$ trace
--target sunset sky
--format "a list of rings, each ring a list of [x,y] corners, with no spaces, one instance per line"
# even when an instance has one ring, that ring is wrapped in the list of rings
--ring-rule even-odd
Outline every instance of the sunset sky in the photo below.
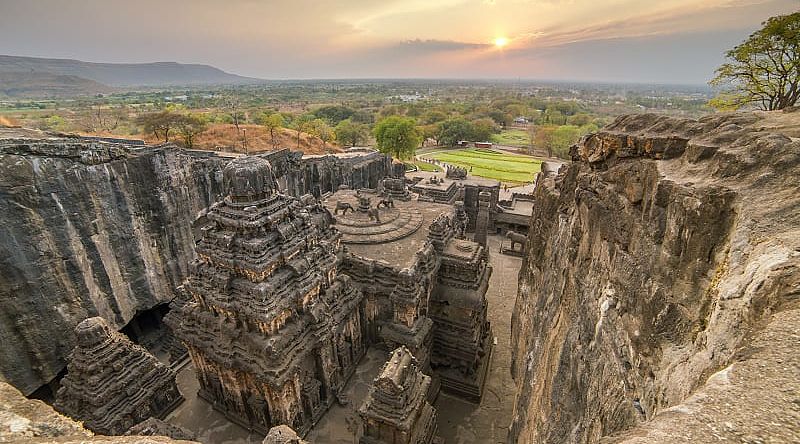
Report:
[[[63,58],[103,62],[172,61],[209,64],[237,74],[269,79],[290,78],[504,78],[705,84],[722,58],[722,52],[743,40],[768,17],[800,10],[800,0],[361,0],[339,1],[283,0],[134,0],[0,0],[0,54]]]

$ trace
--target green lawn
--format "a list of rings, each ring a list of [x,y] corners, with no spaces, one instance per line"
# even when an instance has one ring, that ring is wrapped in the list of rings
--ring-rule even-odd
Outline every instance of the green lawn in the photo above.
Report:
[[[443,170],[436,165],[425,162],[419,161],[409,161],[405,163],[416,165],[415,166],[421,171],[430,172],[440,172]]]
[[[497,134],[492,134],[490,137],[490,141],[496,144],[514,146],[524,146],[526,147],[530,145],[530,136],[525,130],[517,129],[510,129],[504,130]]]
[[[534,178],[535,173],[540,172],[541,161],[531,157],[520,155],[515,155],[487,149],[463,149],[461,150],[441,151],[424,156],[448,163],[467,168],[471,175],[492,179],[511,184],[520,184],[524,182],[531,182]]]

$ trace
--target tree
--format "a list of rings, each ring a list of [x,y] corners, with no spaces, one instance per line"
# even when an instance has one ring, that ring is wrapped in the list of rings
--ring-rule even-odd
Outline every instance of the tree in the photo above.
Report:
[[[184,145],[188,148],[193,148],[195,136],[203,132],[207,129],[208,125],[207,119],[202,114],[188,113],[187,114],[179,115],[175,120],[177,129],[184,141]]]
[[[535,126],[531,126],[531,142],[534,147],[547,150],[548,157],[553,157],[553,134],[557,127],[554,125],[539,125]]]
[[[351,118],[355,114],[355,110],[346,106],[340,105],[328,105],[315,110],[313,113],[317,118],[324,119],[332,125],[336,125],[342,121]]]
[[[308,132],[315,136],[319,138],[323,141],[323,149],[328,142],[334,139],[335,135],[334,131],[326,121],[318,118],[313,120],[309,122],[308,127]]]
[[[159,140],[163,139],[165,142],[169,142],[170,132],[175,129],[178,125],[181,115],[174,111],[168,109],[158,112],[140,115],[136,120],[137,124],[143,127],[143,131],[147,133],[152,133]]]
[[[260,115],[257,121],[261,125],[267,128],[268,132],[269,132],[273,149],[277,149],[279,143],[277,136],[280,130],[285,124],[283,116],[277,112],[272,114],[264,114]]]
[[[438,139],[442,145],[455,146],[459,141],[471,139],[474,132],[473,124],[462,117],[455,117],[439,124],[440,132]]]
[[[488,141],[491,135],[499,132],[499,128],[495,121],[490,118],[481,118],[483,119],[478,119],[471,122],[472,128],[473,129],[471,139],[475,141]]]
[[[800,97],[800,11],[787,15],[773,17],[764,22],[762,28],[749,36],[747,40],[727,52],[726,57],[730,60],[716,70],[716,77],[708,83],[723,88],[719,96],[711,100],[710,105],[723,109],[736,109],[749,105],[755,105],[765,110],[776,110],[795,105]]]
[[[303,114],[295,118],[292,122],[292,127],[296,133],[296,146],[299,151],[300,147],[300,137],[302,132],[308,132],[310,129],[310,121],[314,120],[314,116],[310,114]]]
[[[422,137],[416,127],[415,119],[398,116],[390,116],[381,120],[375,127],[373,132],[379,151],[393,155],[396,158],[401,160],[413,157],[415,150],[421,143]]]
[[[369,134],[367,126],[363,124],[353,122],[349,118],[338,123],[334,129],[337,140],[343,145],[354,147],[365,142]]]

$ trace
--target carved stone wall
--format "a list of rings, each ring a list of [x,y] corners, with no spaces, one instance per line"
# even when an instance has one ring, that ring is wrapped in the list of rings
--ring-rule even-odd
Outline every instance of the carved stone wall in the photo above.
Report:
[[[333,401],[365,351],[365,311],[362,295],[346,276],[338,276],[339,234],[331,228],[330,214],[309,195],[299,199],[278,193],[270,163],[258,157],[243,157],[230,162],[224,170],[226,197],[210,209],[206,217],[208,221],[197,244],[198,259],[184,287],[192,300],[169,314],[168,322],[186,345],[196,369],[202,396],[230,418],[248,428],[265,434],[273,425],[286,424],[302,433],[306,433]]]
[[[359,442],[363,444],[429,444],[433,442],[437,429],[435,409],[427,402],[427,394],[432,379],[423,373],[413,355],[403,346],[393,352],[373,384],[367,397],[359,410],[363,423],[363,432]]]
[[[213,153],[179,149],[171,145],[145,147],[59,136],[18,129],[3,129],[0,133],[0,291],[0,355],[0,375],[27,395],[54,379],[66,366],[66,357],[75,344],[74,327],[86,317],[101,316],[116,330],[126,326],[136,314],[172,300],[176,295],[175,290],[187,276],[194,253],[192,222],[223,195],[222,168],[229,159]],[[263,155],[279,166],[275,179],[287,188],[286,192],[297,197],[307,193],[327,193],[344,184],[354,187],[376,187],[379,180],[392,172],[392,164],[384,155],[301,157],[300,153],[282,150]]]
[[[81,322],[76,328],[78,343],[71,355],[67,373],[56,396],[55,408],[66,415],[83,422],[86,427],[97,433],[109,435],[121,435],[133,426],[151,417],[162,418],[184,400],[177,388],[175,372],[160,362],[142,347],[134,344],[124,335],[114,330],[103,318],[95,317]]]

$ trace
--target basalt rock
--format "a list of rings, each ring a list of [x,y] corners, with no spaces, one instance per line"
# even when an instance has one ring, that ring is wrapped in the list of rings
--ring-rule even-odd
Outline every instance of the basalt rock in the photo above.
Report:
[[[429,444],[433,442],[437,430],[435,409],[429,404],[426,398],[431,381],[430,377],[421,372],[413,355],[403,346],[393,352],[379,374],[359,411],[363,424],[363,434],[360,438],[360,444]]]
[[[180,149],[171,145],[143,146],[119,140],[103,140],[48,134],[31,130],[2,128],[0,132],[0,343],[0,376],[27,395],[56,378],[66,365],[66,357],[75,344],[74,327],[86,317],[101,316],[118,330],[126,326],[137,314],[176,298],[175,290],[189,274],[189,264],[194,258],[193,222],[223,195],[222,168],[230,159],[213,153]],[[389,158],[379,153],[353,153],[302,158],[302,153],[280,150],[262,155],[275,166],[275,179],[284,192],[298,197],[307,193],[319,195],[336,190],[341,185],[375,188],[394,169]],[[180,355],[179,346],[170,350]]]
[[[355,288],[348,277],[338,275],[340,234],[332,228],[330,214],[310,194],[298,199],[278,192],[271,166],[266,160],[256,157],[242,157],[228,163],[223,173],[227,196],[209,210],[196,247],[198,258],[184,287],[192,300],[169,313],[167,321],[188,349],[200,384],[199,394],[232,420],[248,428],[265,434],[273,425],[286,424],[305,434],[331,404],[366,350],[363,294]]]
[[[93,436],[92,432],[86,429],[79,423],[54,411],[53,408],[41,401],[28,399],[13,387],[0,381],[0,443],[31,444],[57,443],[64,444],[192,444],[192,441],[179,441],[163,436]]]
[[[74,327],[86,317],[101,316],[115,329],[121,329],[139,312],[169,301],[188,272],[188,263],[193,256],[192,220],[215,200],[222,188],[216,174],[221,159],[195,157],[171,146],[138,148],[61,138],[32,140],[4,139],[0,136],[0,311],[0,375],[27,395],[53,379],[66,365],[66,357],[75,345]]]
[[[162,418],[179,404],[183,399],[177,388],[175,372],[160,362],[142,347],[134,344],[123,334],[113,330],[103,318],[95,317],[81,322],[76,328],[78,344],[71,354],[67,373],[57,394],[55,408],[61,412],[84,423],[86,427],[97,433],[108,435],[121,435],[135,425],[151,417]]]
[[[624,116],[572,148],[573,163],[563,166],[557,174],[538,175],[531,224],[512,323],[513,375],[518,389],[509,442],[541,443],[648,442],[709,442],[720,439],[745,442],[798,442],[800,435],[797,405],[800,369],[797,361],[800,271],[800,143],[775,126],[772,114],[741,113],[690,120],[651,115]]]

